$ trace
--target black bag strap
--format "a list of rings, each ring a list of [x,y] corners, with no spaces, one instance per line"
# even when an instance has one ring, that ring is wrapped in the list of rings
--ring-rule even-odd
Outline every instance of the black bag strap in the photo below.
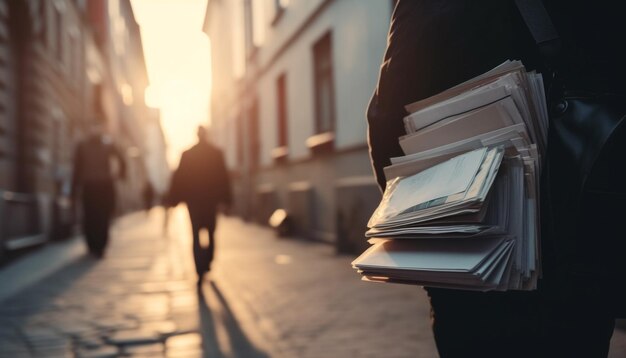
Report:
[[[533,37],[538,45],[548,43],[559,39],[559,36],[542,2],[538,0],[514,0],[517,6],[524,19],[525,22],[531,32]]]
[[[541,0],[515,0],[516,5],[525,23],[533,37],[538,47],[540,52],[546,61],[548,66],[551,70],[555,70],[558,62],[558,58],[561,52],[562,44],[561,38],[558,33],[548,13]]]

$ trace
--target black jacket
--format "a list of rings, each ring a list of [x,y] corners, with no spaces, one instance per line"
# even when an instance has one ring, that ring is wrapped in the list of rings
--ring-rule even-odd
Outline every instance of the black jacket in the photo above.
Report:
[[[390,158],[404,155],[398,143],[398,137],[405,134],[403,123],[404,105],[426,98],[483,73],[508,60],[521,60],[527,69],[545,73],[544,62],[513,0],[399,0],[394,11],[386,50],[377,87],[368,109],[368,136],[372,165],[381,189],[385,188],[384,167],[390,164]],[[621,18],[620,2],[606,0],[588,1],[545,0],[544,3],[564,43],[565,55],[562,59],[560,72],[569,89],[583,84],[586,77],[594,77],[594,83],[602,83],[608,89],[624,91],[626,80],[624,41],[626,29]],[[542,252],[545,283],[548,277],[556,282],[564,280],[552,274],[559,264],[554,246],[555,238],[548,235],[542,235]],[[571,280],[570,287],[557,289],[558,293],[574,293],[579,282]],[[548,88],[551,84],[550,78],[543,77]],[[543,182],[542,190],[547,187]]]
[[[169,194],[169,200],[172,205],[182,201],[191,206],[201,208],[215,208],[219,203],[230,204],[232,196],[231,193],[231,186],[222,151],[208,143],[200,142],[182,154],[178,169],[174,173],[172,177]]]
[[[381,68],[378,84],[368,110],[369,138],[372,163],[381,189],[385,187],[383,167],[390,164],[389,158],[403,155],[396,138],[404,134],[402,118],[406,115],[405,105],[431,96],[489,70],[507,60],[521,60],[529,70],[544,71],[543,63],[533,40],[513,0],[452,0],[444,1],[422,0],[399,0],[394,11],[389,34],[388,45]],[[559,33],[566,43],[568,51],[584,62],[584,66],[577,64],[566,64],[564,70],[568,79],[577,80],[581,74],[590,71],[623,89],[626,81],[626,58],[623,44],[626,33],[619,1],[599,0],[593,2],[577,0],[545,0],[544,2]]]

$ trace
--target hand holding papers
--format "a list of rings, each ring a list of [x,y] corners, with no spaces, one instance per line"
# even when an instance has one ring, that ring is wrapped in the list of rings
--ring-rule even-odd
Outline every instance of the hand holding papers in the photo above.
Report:
[[[406,283],[471,290],[530,290],[535,288],[540,273],[537,196],[540,159],[547,139],[547,115],[541,75],[527,72],[519,61],[509,61],[487,73],[425,100],[406,106],[412,112],[404,119],[408,134],[398,139],[406,155],[392,160],[384,172],[389,180],[380,204],[371,217],[366,234],[373,246],[353,262],[353,266],[369,281]]]

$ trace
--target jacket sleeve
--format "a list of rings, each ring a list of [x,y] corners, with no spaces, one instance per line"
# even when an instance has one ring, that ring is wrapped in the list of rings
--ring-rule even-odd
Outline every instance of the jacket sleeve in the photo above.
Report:
[[[166,196],[166,201],[168,205],[174,206],[181,202],[183,196],[181,192],[182,188],[182,178],[184,174],[183,171],[186,165],[186,160],[184,152],[180,160],[178,168],[174,171],[171,177],[169,189]]]
[[[495,0],[461,0],[445,2],[433,1],[399,0],[393,14],[385,53],[376,89],[367,111],[368,127],[368,139],[372,164],[379,186],[384,190],[386,182],[382,168],[389,165],[391,157],[404,155],[397,138],[405,134],[403,119],[406,115],[405,105],[426,98],[487,71],[509,59],[521,59],[528,68],[536,68],[535,53],[526,47],[534,48],[527,35],[518,31],[525,28],[520,24],[512,2]]]

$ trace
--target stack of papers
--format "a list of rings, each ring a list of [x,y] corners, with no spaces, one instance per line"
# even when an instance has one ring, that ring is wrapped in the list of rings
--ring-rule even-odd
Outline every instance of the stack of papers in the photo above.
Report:
[[[474,290],[535,290],[540,271],[538,212],[538,185],[541,157],[546,145],[548,126],[547,110],[541,75],[526,71],[520,61],[508,61],[493,70],[432,97],[406,106],[410,114],[404,120],[407,134],[398,140],[406,156],[392,159],[385,171],[388,182],[381,202],[368,223],[369,230],[365,234],[372,246],[352,263],[366,281],[408,283],[428,286]]]

